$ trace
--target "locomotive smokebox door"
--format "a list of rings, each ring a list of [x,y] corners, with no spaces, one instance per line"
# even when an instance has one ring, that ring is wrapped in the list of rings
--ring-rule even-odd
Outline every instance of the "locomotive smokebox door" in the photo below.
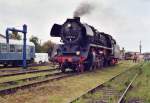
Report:
[[[57,24],[54,24],[51,30],[50,35],[53,37],[60,37],[61,30],[62,26]]]

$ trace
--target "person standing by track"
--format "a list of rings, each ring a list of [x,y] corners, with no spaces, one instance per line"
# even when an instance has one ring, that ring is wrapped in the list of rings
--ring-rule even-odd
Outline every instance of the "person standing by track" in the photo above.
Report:
[[[133,58],[133,63],[136,63],[137,61],[137,54],[135,52]]]

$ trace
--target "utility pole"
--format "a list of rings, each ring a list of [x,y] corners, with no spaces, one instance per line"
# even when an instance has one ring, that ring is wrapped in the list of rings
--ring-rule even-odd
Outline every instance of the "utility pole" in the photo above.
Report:
[[[140,41],[139,49],[140,51],[140,55],[142,52],[142,47],[141,40]]]

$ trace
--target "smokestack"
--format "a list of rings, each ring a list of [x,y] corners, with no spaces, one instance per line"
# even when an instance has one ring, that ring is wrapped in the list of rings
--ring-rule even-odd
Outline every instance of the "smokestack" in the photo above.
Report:
[[[78,22],[80,22],[80,17],[74,17],[74,19]]]

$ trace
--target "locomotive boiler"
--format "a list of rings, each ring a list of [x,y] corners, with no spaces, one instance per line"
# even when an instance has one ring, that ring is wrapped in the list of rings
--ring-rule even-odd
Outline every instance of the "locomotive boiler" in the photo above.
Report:
[[[119,51],[120,53],[119,47],[116,42],[112,37],[112,36],[103,32],[100,32],[97,30],[92,26],[85,23],[81,23],[80,21],[80,17],[75,17],[71,19],[67,19],[62,25],[56,24],[54,24],[51,30],[50,35],[53,37],[60,37],[63,44],[59,45],[56,51],[57,51],[56,55],[54,57],[55,61],[59,63],[59,67],[63,73],[64,72],[65,72],[67,68],[69,68],[75,71],[82,72],[86,70],[91,70],[95,68],[100,68],[111,65],[113,65],[118,62],[117,61],[119,57]]]

